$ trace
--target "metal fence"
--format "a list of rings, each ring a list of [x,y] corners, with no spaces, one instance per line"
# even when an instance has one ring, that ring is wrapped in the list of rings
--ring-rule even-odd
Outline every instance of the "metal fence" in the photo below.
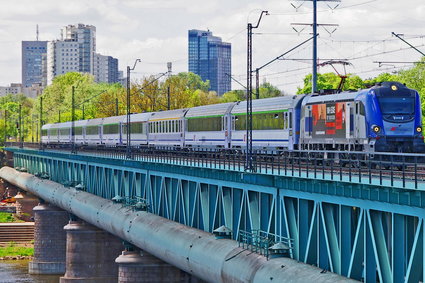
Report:
[[[278,151],[272,152],[265,150],[254,150],[252,157],[254,168],[253,173],[317,179],[338,181],[417,190],[425,190],[425,154],[344,152],[326,151]],[[156,163],[234,171],[245,172],[246,157],[243,150],[220,150],[212,148],[197,148],[189,149],[167,148],[147,147],[132,147],[130,160]],[[25,143],[23,147],[33,149],[66,152],[110,158],[121,159],[128,159],[126,148],[121,146],[102,146],[94,147],[86,146],[73,148],[69,145],[57,145],[47,148],[44,144],[41,148],[39,143]],[[8,143],[5,147],[19,147],[20,143]]]

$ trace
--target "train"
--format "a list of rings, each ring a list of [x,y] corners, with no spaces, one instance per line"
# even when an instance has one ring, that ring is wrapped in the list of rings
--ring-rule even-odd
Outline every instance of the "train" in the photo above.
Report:
[[[357,91],[329,92],[258,99],[252,101],[252,149],[275,151],[294,151],[298,150],[319,151],[406,152],[425,152],[425,147],[422,129],[421,101],[419,93],[398,82],[382,82],[370,88]],[[185,149],[212,148],[227,150],[245,150],[246,144],[247,114],[246,101],[208,105],[167,111],[130,114],[130,132],[131,146],[147,146]],[[42,143],[52,146],[73,143],[79,146],[127,146],[127,115],[111,117],[76,121],[73,128],[71,122],[48,124],[41,126]]]

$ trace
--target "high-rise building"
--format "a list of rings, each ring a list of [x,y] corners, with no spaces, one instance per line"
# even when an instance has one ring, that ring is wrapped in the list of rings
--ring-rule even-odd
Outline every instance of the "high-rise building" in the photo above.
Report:
[[[80,56],[80,64],[79,66],[80,72],[90,73],[93,74],[94,62],[94,58],[96,50],[96,27],[91,25],[77,24],[79,25],[71,25],[65,26],[62,30],[62,40],[67,41],[77,42],[79,50]]]
[[[47,41],[22,41],[22,87],[32,87],[32,85],[37,84],[44,86],[47,84],[46,78],[47,66],[46,62],[47,48]]]
[[[80,67],[81,67],[81,59],[79,45],[78,43],[74,41],[55,40],[48,43],[47,64],[47,85],[51,84],[54,78],[54,77],[70,72],[83,72]]]
[[[22,93],[22,84],[16,83],[11,83],[10,86],[0,86],[0,96],[4,96],[10,94],[18,94]]]
[[[80,24],[65,26],[61,31],[61,39],[48,42],[47,47],[47,84],[51,84],[56,76],[72,72],[88,73],[94,76],[96,82],[103,82],[114,83],[119,82],[118,63],[118,59],[111,56],[106,56],[96,53],[96,27],[89,25]]]
[[[100,82],[115,83],[119,82],[118,63],[118,59],[115,58],[111,56],[107,56],[99,54],[96,53],[95,55],[94,74],[96,82]]]
[[[189,71],[199,75],[204,80],[210,80],[210,90],[215,91],[220,95],[231,90],[231,81],[230,77],[231,71],[231,44],[222,41],[220,37],[213,36],[212,32],[192,29],[188,31],[189,49],[188,47],[189,57]]]

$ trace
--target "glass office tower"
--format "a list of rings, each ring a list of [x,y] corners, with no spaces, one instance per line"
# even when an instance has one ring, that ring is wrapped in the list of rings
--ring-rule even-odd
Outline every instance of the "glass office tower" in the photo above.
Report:
[[[213,36],[211,31],[193,30],[189,30],[188,34],[189,44],[189,72],[192,72],[200,76],[204,80],[210,80],[210,91],[216,91],[219,96],[231,90],[231,80],[229,75],[231,74],[231,43],[222,42],[220,37]]]

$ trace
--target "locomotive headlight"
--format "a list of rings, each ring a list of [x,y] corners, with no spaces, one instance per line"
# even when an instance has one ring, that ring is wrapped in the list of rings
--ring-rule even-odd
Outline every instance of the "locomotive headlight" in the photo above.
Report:
[[[372,125],[372,129],[374,133],[379,133],[381,129],[379,126],[374,125],[373,127]]]
[[[419,134],[420,133],[422,132],[422,127],[417,127],[416,130]]]

